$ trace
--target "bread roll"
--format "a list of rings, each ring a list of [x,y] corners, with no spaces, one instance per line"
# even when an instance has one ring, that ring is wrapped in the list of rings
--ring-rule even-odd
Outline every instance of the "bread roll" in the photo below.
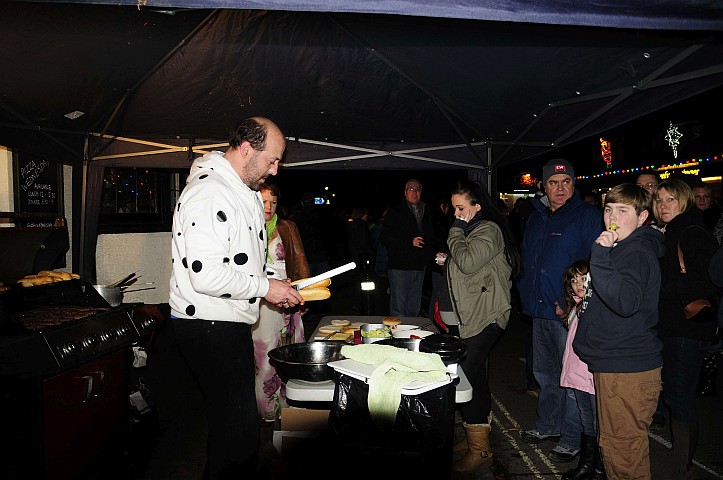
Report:
[[[337,333],[340,331],[340,327],[335,326],[331,325],[326,325],[328,326],[323,326],[318,329],[318,332],[322,334],[328,335],[332,334]]]
[[[303,288],[302,290],[320,288],[327,288],[329,287],[331,283],[331,279],[330,278],[315,283]],[[303,278],[305,279],[301,279],[291,282],[291,285],[294,286],[308,279],[309,278]]]
[[[330,298],[331,294],[329,288],[313,288],[307,287],[299,290],[299,294],[301,295],[305,302],[311,301],[324,300]]]
[[[401,323],[401,319],[396,317],[385,317],[382,322],[385,325],[391,326],[395,326]]]
[[[63,281],[69,280],[73,279],[70,273],[51,270],[44,270],[39,272],[38,271],[38,275],[48,277],[57,278]]]
[[[34,275],[29,275],[24,277],[17,281],[19,283],[24,287],[28,287],[46,284],[55,282],[54,281],[53,277]]]

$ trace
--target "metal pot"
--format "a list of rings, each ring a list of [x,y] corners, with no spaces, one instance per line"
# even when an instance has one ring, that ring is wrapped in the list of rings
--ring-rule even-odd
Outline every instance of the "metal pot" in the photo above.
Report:
[[[104,300],[112,307],[118,306],[122,303],[123,297],[123,293],[121,287],[112,287],[101,285],[92,285],[93,287]]]
[[[419,347],[421,340],[420,338],[401,338],[393,337],[391,338],[387,338],[377,342],[378,344],[396,346],[394,347],[403,348],[415,352],[419,352]]]
[[[329,362],[344,359],[340,352],[345,342],[329,341],[316,341],[305,343],[291,344],[275,348],[267,354],[283,380],[296,379],[314,382],[330,380],[334,379],[334,370],[326,364]]]

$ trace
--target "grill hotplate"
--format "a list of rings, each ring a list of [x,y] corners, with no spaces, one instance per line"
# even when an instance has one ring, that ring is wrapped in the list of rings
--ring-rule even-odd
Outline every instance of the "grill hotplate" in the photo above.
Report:
[[[42,290],[21,289],[16,295],[5,298],[6,318],[0,333],[0,375],[12,375],[24,377],[49,375],[59,373],[136,343],[160,325],[161,319],[155,317],[131,304],[111,308],[90,285],[73,285],[69,282],[62,282],[67,284],[54,289],[53,283]]]

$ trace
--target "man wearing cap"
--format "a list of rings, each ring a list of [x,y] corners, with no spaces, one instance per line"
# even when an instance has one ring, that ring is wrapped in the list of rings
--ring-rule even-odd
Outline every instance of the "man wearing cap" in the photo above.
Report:
[[[523,271],[518,281],[518,285],[524,313],[532,317],[532,337],[533,373],[540,386],[537,410],[538,418],[533,429],[522,432],[521,439],[528,443],[539,443],[545,440],[559,439],[558,444],[547,456],[555,462],[569,462],[579,454],[582,427],[573,391],[560,387],[560,376],[567,332],[556,312],[556,307],[564,305],[563,272],[573,261],[589,257],[593,243],[603,229],[601,212],[595,207],[583,201],[575,189],[575,175],[572,165],[565,159],[552,159],[543,168],[543,184],[546,195],[531,199],[533,209],[528,218],[522,243]]]

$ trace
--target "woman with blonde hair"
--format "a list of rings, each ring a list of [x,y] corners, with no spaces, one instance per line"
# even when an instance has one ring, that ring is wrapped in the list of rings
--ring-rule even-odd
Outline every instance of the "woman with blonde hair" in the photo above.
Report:
[[[710,261],[717,248],[717,242],[704,224],[701,212],[696,208],[692,189],[683,180],[672,178],[659,183],[654,198],[654,213],[665,236],[665,254],[660,260],[662,280],[659,301],[659,321],[657,327],[658,335],[663,343],[663,361],[662,376],[664,401],[671,414],[672,440],[670,478],[675,479],[693,479],[693,459],[698,439],[698,420],[696,408],[696,388],[705,353],[716,339],[717,323],[714,315],[709,315],[710,319],[702,321],[685,318],[683,306],[694,300],[706,297],[717,303],[716,290],[708,275]]]

